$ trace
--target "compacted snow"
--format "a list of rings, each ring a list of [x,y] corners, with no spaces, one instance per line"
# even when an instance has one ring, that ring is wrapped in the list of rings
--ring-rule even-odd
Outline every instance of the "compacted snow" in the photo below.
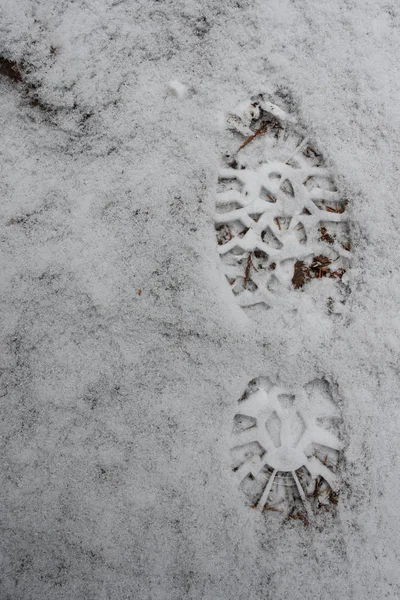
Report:
[[[393,599],[400,597],[398,499],[399,495],[400,369],[399,183],[400,11],[396,4],[381,0],[164,1],[0,0],[1,241],[0,516],[0,597],[5,600],[264,600]],[[328,264],[298,250],[305,237],[282,240],[296,246],[288,271],[277,272],[287,290],[268,288],[275,302],[253,302],[260,268],[272,264],[259,240],[241,249],[250,255],[242,263],[228,237],[249,235],[238,230],[215,231],[220,213],[247,205],[241,185],[248,174],[266,174],[269,155],[256,155],[269,136],[260,134],[243,149],[244,169],[226,161],[254,133],[264,112],[277,121],[287,114],[321,157],[329,185],[308,186],[307,201],[322,202],[323,188],[331,194],[328,214],[342,215],[340,201],[346,199],[346,240],[341,242],[340,277],[325,276]],[[274,193],[287,203],[266,207],[280,223],[271,227],[279,243],[282,207],[301,223],[311,221],[295,207],[297,189],[281,188],[276,176],[302,167],[300,159],[285,157],[272,173]],[[249,229],[271,248],[256,215],[247,210]],[[243,271],[227,278],[225,257],[232,251]],[[311,252],[320,255],[321,235],[328,253],[340,247],[322,231]],[[290,286],[297,259],[310,280]],[[220,196],[237,179],[237,195],[224,206]],[[243,113],[260,93],[263,113]]]

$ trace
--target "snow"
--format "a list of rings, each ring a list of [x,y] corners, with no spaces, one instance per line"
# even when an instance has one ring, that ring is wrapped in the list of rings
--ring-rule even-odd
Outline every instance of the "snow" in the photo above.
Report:
[[[107,0],[64,2],[2,0],[0,55],[25,65],[27,83],[15,83],[1,76],[1,316],[1,376],[0,597],[7,599],[70,599],[211,600],[399,598],[399,531],[396,499],[399,495],[399,356],[398,183],[400,82],[398,78],[400,13],[396,5],[378,0],[235,2],[114,2]],[[213,229],[219,168],[228,140],[218,120],[255,95],[269,90],[280,95],[323,154],[349,204],[352,242],[351,289],[342,315],[330,316],[306,295],[295,312],[282,305],[266,310],[255,306],[250,315],[237,305],[224,276]],[[343,478],[337,511],[309,524],[249,509],[231,471],[232,412],[252,378],[264,377],[286,389],[301,388],[315,379],[326,379],[337,392],[343,452],[340,473]],[[179,103],[168,87],[174,79],[191,91]]]
[[[169,87],[174,94],[179,98],[183,98],[186,95],[187,91],[187,87],[183,84],[176,80],[174,80],[169,83]]]

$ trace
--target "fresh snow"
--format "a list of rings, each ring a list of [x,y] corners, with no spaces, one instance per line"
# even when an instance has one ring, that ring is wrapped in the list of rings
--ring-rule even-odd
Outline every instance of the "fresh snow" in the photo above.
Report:
[[[5,600],[311,600],[400,598],[398,499],[400,495],[398,445],[400,427],[399,310],[400,299],[398,186],[399,182],[400,12],[396,3],[380,0],[239,0],[231,2],[84,0],[0,0],[0,56],[23,66],[24,82],[0,75],[1,110],[1,268],[0,491],[0,597]],[[347,198],[352,240],[349,291],[342,313],[331,315],[323,307],[324,292],[306,292],[294,310],[281,303],[242,310],[224,275],[214,229],[219,172],[230,135],[246,139],[254,116],[235,110],[260,92],[272,98],[277,92],[321,153],[343,197]],[[304,521],[250,508],[232,470],[233,424],[243,394],[257,377],[292,393],[320,380],[332,391],[340,444],[338,505]],[[226,117],[243,125],[243,131],[225,130]],[[181,82],[188,92],[180,97],[171,88],[171,82]]]
[[[182,98],[186,95],[187,91],[187,87],[183,84],[176,80],[174,80],[169,83],[169,86],[171,90],[178,98]]]

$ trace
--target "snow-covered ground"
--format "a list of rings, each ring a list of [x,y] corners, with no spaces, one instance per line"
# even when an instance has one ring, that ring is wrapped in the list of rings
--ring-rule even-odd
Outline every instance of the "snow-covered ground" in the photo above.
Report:
[[[100,1],[0,0],[0,56],[21,66],[23,82],[0,74],[1,294],[0,467],[0,596],[2,600],[327,600],[400,598],[399,496],[400,368],[399,182],[400,8],[384,0],[155,1]],[[349,292],[342,314],[332,316],[316,302],[303,302],[295,311],[282,304],[252,314],[238,306],[223,272],[214,230],[219,169],[230,138],[222,124],[229,111],[267,88],[289,99],[294,113],[324,158],[348,204],[352,241]],[[341,484],[338,505],[305,523],[276,512],[251,510],[231,473],[230,454],[233,417],[250,380],[260,377],[291,391],[322,379],[334,393],[342,448],[339,460]]]

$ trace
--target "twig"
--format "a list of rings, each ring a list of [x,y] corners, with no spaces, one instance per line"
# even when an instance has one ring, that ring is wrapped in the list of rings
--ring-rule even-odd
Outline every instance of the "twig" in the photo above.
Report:
[[[268,123],[264,123],[253,135],[246,139],[244,143],[239,147],[238,152],[246,146],[256,137],[261,134],[266,132],[268,125]]]
[[[267,505],[263,507],[263,511],[270,511],[277,512],[281,513],[282,511],[281,510],[271,506],[267,506]]]
[[[302,513],[298,512],[297,513],[293,513],[288,515],[288,517],[289,519],[300,520],[307,526],[311,524],[309,522],[306,518]]]
[[[244,289],[246,289],[250,274],[250,272],[252,264],[252,257],[251,253],[249,253],[246,267],[245,271],[244,284]]]

